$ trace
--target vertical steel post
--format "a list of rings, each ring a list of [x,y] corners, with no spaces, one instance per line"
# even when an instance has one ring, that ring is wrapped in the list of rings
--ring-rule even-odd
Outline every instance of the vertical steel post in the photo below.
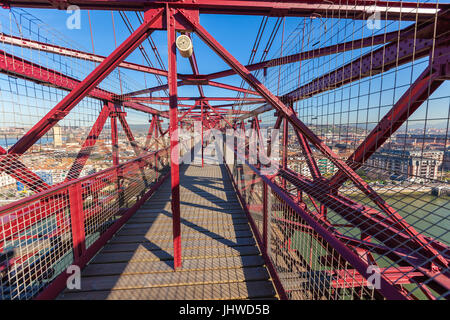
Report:
[[[204,154],[203,143],[204,145],[203,136],[203,101],[200,102],[201,106],[201,146],[202,162],[202,169],[204,165]]]
[[[111,140],[112,154],[113,166],[118,166],[120,161],[119,156],[118,133],[117,120],[116,106],[112,103],[108,103],[110,111],[111,127]],[[116,185],[118,197],[119,205],[120,209],[122,207],[124,202],[123,195],[122,190],[121,192],[122,186],[122,175],[119,168],[116,171]]]
[[[282,167],[284,170],[287,169],[287,155],[288,147],[287,149],[288,141],[288,119],[286,118],[284,118],[283,125],[283,150]],[[286,179],[283,179],[282,181],[282,185],[285,190],[286,188]]]
[[[174,261],[174,268],[176,269],[182,266],[181,255],[181,237],[180,212],[179,159],[180,155],[179,152],[178,129],[177,94],[177,76],[176,53],[176,47],[175,40],[176,36],[175,27],[174,10],[166,6],[167,29],[168,47],[168,80],[170,100],[169,123],[171,159],[171,182],[172,198],[171,203],[172,207],[173,229]]]
[[[117,115],[115,111],[115,105],[111,103],[108,104],[108,105],[110,109],[111,129],[111,139],[112,155],[113,165],[115,166],[119,164],[119,153],[118,138],[117,119]]]
[[[71,224],[73,247],[74,262],[76,265],[86,249],[85,240],[84,218],[83,211],[83,205],[81,183],[77,183],[70,186],[68,191],[69,195],[69,202],[70,210]]]
[[[152,138],[153,134],[153,131],[156,131],[157,133],[157,130],[155,130],[156,126],[156,121],[158,121],[156,116],[154,115],[153,114],[151,121],[150,119],[150,124],[148,133],[145,142],[144,147],[148,152],[148,150],[150,147],[150,142]]]
[[[268,203],[268,188],[267,184],[263,181],[261,181],[263,185],[263,250],[264,250],[266,254],[268,250],[268,210],[269,212]]]

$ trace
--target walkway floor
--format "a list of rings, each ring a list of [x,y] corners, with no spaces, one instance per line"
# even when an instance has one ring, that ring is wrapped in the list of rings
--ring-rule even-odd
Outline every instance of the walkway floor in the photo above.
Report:
[[[203,167],[195,165],[185,165],[180,167],[181,191],[182,244],[183,269],[173,272],[172,228],[170,198],[170,182],[169,178],[146,203],[122,228],[92,260],[82,272],[81,290],[66,290],[58,298],[63,299],[228,299],[275,298],[275,291],[245,215],[236,196],[224,166],[212,165]]]

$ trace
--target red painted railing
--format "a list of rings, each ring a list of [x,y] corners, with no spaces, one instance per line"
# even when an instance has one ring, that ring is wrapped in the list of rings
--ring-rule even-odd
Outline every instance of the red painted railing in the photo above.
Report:
[[[340,225],[324,218],[317,207],[310,208],[305,205],[306,201],[298,201],[298,195],[295,196],[279,185],[282,181],[262,174],[257,166],[251,165],[245,160],[238,162],[236,152],[234,163],[226,165],[240,200],[245,210],[280,297],[291,299],[408,299],[417,298],[417,290],[423,291],[423,298],[434,299],[438,297],[445,298],[448,291],[448,275],[445,269],[428,269],[421,259],[427,259],[416,251],[411,256],[418,261],[408,261],[395,250],[389,250],[385,243],[376,244],[359,240],[356,236],[359,232],[364,233],[367,228],[363,225],[358,225],[351,230],[353,237],[347,232],[341,231]],[[439,252],[447,257],[445,244],[435,245]],[[408,248],[408,238],[399,245]],[[403,289],[404,285],[408,286],[408,291]],[[314,205],[314,198],[309,199]],[[428,285],[435,291],[430,291]]]
[[[0,208],[0,249],[1,255],[0,268],[1,286],[0,299],[54,298],[66,285],[66,279],[70,276],[66,272],[67,267],[71,265],[83,267],[117,230],[128,219],[165,179],[168,175],[169,153],[167,148],[137,158],[94,174],[58,185],[42,192],[12,203]]]

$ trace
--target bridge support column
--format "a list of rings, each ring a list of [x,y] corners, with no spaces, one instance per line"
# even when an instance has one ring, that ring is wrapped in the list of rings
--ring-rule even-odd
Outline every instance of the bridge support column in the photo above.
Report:
[[[169,113],[169,120],[170,145],[171,155],[170,159],[171,173],[171,183],[172,197],[171,204],[172,208],[173,230],[174,262],[174,268],[176,269],[182,266],[181,257],[181,237],[180,214],[179,159],[178,122],[177,101],[177,76],[176,53],[176,46],[175,42],[176,38],[174,13],[174,9],[166,7],[167,27],[168,49],[168,81],[170,98],[169,103],[170,108]]]

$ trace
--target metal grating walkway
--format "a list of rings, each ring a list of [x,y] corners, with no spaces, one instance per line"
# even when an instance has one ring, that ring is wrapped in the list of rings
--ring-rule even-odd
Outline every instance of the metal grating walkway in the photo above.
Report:
[[[65,290],[58,298],[63,299],[230,299],[275,298],[275,290],[256,244],[245,214],[236,196],[224,166],[212,165],[203,167],[196,165],[185,165],[180,167],[181,189],[181,212],[183,256],[183,269],[173,272],[172,241],[172,227],[170,197],[170,182],[169,178],[147,202],[122,228],[92,260],[82,272],[81,290]]]

